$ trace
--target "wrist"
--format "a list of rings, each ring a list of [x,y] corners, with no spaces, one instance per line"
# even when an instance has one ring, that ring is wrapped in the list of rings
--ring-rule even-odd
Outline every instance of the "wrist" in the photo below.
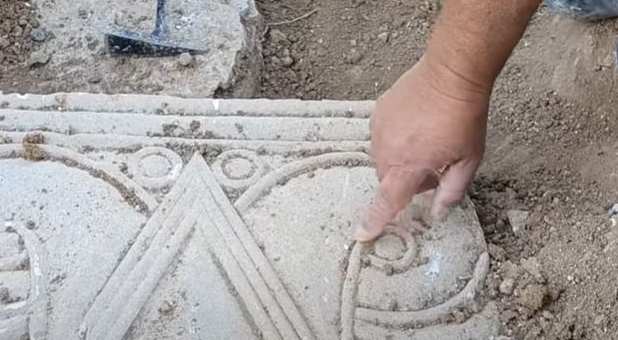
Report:
[[[441,58],[433,55],[428,51],[419,61],[419,65],[425,75],[428,85],[445,95],[463,101],[488,101],[491,94],[495,78],[489,77],[483,77],[476,75],[474,71],[470,70],[466,70],[461,66],[452,64],[445,61]]]

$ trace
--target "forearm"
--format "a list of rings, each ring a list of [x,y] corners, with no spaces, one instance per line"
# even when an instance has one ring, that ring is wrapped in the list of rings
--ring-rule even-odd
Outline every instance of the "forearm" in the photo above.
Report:
[[[463,85],[473,91],[491,91],[494,82],[510,55],[514,47],[521,38],[532,15],[538,7],[542,0],[446,0],[441,14],[427,48],[423,61],[429,64],[429,69],[440,74],[439,78],[444,83],[436,85],[443,91],[450,92],[449,87]]]

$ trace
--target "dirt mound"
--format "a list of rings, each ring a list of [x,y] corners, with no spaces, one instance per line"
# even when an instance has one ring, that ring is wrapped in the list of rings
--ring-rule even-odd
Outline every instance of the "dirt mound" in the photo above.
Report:
[[[34,11],[33,6],[29,1],[11,0],[0,2],[0,70],[6,70],[6,68],[17,65],[26,61],[32,46],[32,34],[35,29],[35,37],[37,33],[38,22],[34,17]],[[1,77],[4,72],[0,72]]]

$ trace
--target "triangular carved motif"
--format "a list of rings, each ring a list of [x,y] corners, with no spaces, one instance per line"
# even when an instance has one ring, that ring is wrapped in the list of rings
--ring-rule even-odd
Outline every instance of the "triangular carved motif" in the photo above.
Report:
[[[212,254],[216,257],[244,307],[265,339],[314,339],[312,332],[268,261],[264,256],[243,221],[227,198],[201,155],[196,154],[188,164],[172,190],[155,212],[91,306],[82,323],[80,331],[82,339],[95,340],[119,340],[123,337],[167,270],[194,232],[202,233]]]

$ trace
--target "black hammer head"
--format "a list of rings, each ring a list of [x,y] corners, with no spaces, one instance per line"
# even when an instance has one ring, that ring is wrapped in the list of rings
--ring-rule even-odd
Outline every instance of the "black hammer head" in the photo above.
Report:
[[[176,55],[187,52],[193,54],[203,54],[209,51],[206,49],[197,49],[189,47],[180,46],[175,42],[160,38],[159,36],[152,34],[144,34],[132,32],[120,32],[118,33],[110,33],[106,34],[106,44],[111,54],[119,55],[124,54],[159,57]]]

